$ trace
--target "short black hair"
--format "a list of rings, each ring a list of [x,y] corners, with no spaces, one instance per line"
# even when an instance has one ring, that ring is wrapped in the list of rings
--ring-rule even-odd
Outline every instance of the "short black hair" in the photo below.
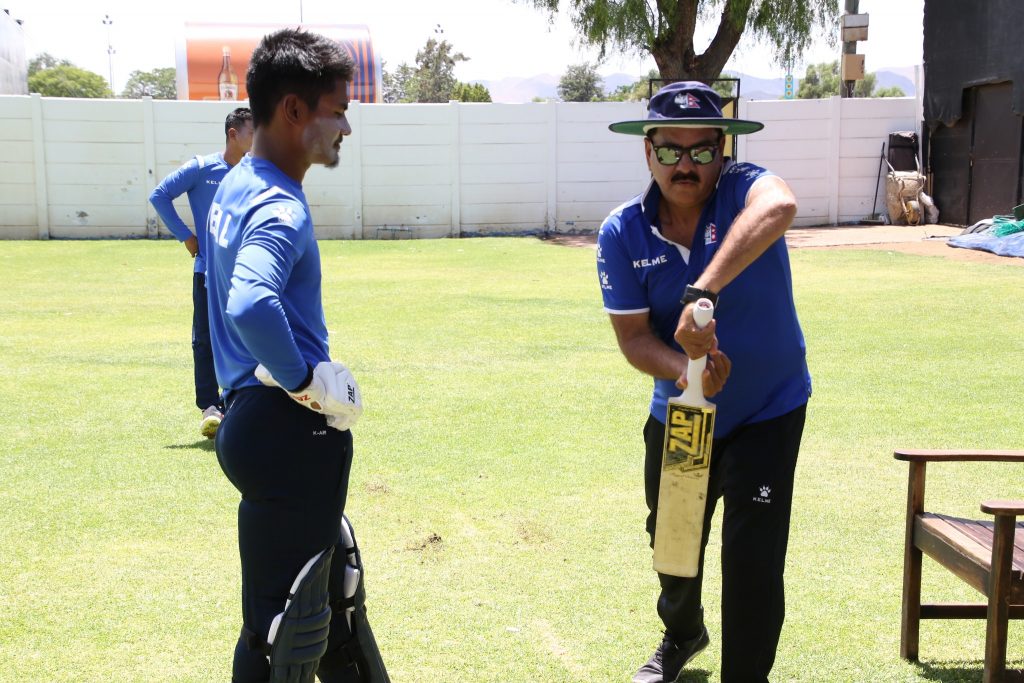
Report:
[[[229,113],[225,120],[224,130],[226,136],[231,128],[239,130],[243,127],[246,122],[254,120],[251,110],[245,107],[241,107],[235,109]]]
[[[246,78],[246,85],[255,128],[270,121],[277,105],[287,94],[296,94],[311,108],[316,108],[321,97],[335,88],[338,80],[351,81],[355,70],[355,62],[337,42],[318,34],[296,29],[283,29],[264,36],[251,56]]]

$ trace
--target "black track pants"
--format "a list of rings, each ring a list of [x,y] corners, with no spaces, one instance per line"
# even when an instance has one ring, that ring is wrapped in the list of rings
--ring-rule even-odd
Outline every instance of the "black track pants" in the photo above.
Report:
[[[193,310],[192,343],[196,405],[201,411],[213,405],[222,408],[219,388],[215,372],[212,348],[210,338],[209,320],[205,274],[196,272],[193,277]]]
[[[701,589],[704,570],[704,553],[716,504],[724,496],[724,516],[722,526],[722,655],[721,680],[725,683],[755,683],[769,680],[785,614],[783,577],[789,530],[794,474],[807,406],[803,406],[783,416],[737,428],[728,436],[714,441],[698,576],[689,579],[659,574],[661,590],[657,608],[668,632],[681,641],[699,634],[703,620]],[[650,417],[644,429],[646,450],[645,485],[648,508],[647,528],[653,546],[664,437],[664,425]]]
[[[261,386],[243,389],[230,396],[230,406],[216,436],[216,452],[223,471],[242,496],[238,513],[238,535],[242,574],[242,614],[244,627],[265,639],[274,616],[283,610],[291,584],[307,560],[338,541],[352,458],[352,434],[326,427],[325,418],[295,403],[280,389]],[[270,668],[261,650],[251,650],[241,637],[235,651],[232,682],[249,683],[268,681]],[[337,570],[343,570],[344,558],[336,558]]]

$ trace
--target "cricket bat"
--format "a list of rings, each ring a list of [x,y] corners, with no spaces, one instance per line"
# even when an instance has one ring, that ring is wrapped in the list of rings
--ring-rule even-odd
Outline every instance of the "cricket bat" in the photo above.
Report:
[[[679,396],[670,398],[668,403],[653,556],[654,569],[659,573],[682,577],[693,577],[697,575],[700,552],[714,430],[715,406],[703,396],[702,375],[706,366],[706,356],[688,361],[686,390]],[[703,329],[713,317],[714,307],[710,300],[703,298],[694,303],[694,322]]]

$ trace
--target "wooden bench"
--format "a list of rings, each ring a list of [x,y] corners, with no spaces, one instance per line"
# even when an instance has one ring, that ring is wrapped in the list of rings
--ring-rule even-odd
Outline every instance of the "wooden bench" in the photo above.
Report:
[[[1021,467],[1019,481],[1024,482],[1024,451],[899,450],[894,453],[896,459],[909,462],[909,473],[906,524],[900,654],[905,660],[918,661],[920,619],[987,619],[983,683],[994,683],[1007,680],[1006,659],[1008,619],[1024,619],[1024,522],[1017,523],[1016,516],[1024,516],[1024,500],[990,500],[981,502],[981,511],[995,516],[994,522],[965,519],[924,511],[926,463],[930,462],[975,461],[1018,463]],[[927,555],[987,597],[987,603],[921,603],[921,581],[922,553]]]

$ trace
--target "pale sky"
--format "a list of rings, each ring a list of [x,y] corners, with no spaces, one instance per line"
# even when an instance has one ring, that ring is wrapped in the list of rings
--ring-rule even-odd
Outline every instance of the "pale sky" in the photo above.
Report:
[[[45,51],[108,78],[107,27],[102,23],[105,15],[111,16],[110,41],[114,46],[113,71],[115,90],[120,93],[131,71],[175,66],[175,47],[186,21],[227,23],[236,22],[288,25],[299,23],[300,17],[308,24],[368,24],[375,48],[390,70],[402,62],[414,63],[415,55],[440,23],[446,40],[471,59],[457,66],[456,76],[464,81],[536,76],[542,74],[562,75],[568,66],[596,59],[596,50],[580,48],[567,16],[563,14],[550,26],[547,15],[521,0],[434,0],[364,0],[355,3],[342,0],[256,0],[250,3],[209,0],[183,0],[147,7],[150,3],[138,0],[0,0],[0,8],[7,8],[15,19],[23,19],[29,57]],[[923,0],[860,0],[860,12],[870,14],[870,40],[859,44],[858,52],[865,54],[867,71],[921,64]],[[772,63],[770,50],[743,40],[726,69],[764,78],[784,76],[784,69]],[[604,75],[620,72],[639,76],[655,66],[651,58],[613,55],[597,68]],[[794,69],[794,76],[802,77],[806,64],[836,59],[842,46],[829,47],[822,39]],[[702,25],[697,32],[698,48],[703,51],[715,27]]]

